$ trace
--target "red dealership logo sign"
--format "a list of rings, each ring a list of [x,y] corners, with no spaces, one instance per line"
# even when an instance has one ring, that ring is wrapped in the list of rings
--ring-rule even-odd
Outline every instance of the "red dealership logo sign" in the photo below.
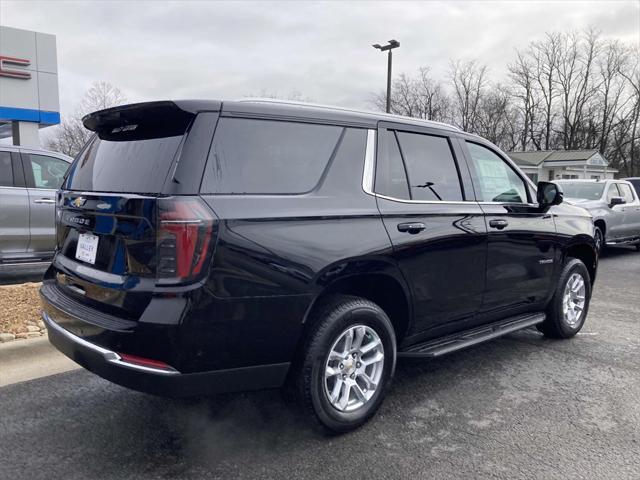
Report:
[[[6,56],[0,56],[0,76],[5,77],[21,79],[31,79],[31,73],[20,68],[21,69],[10,68],[13,66],[25,67],[30,65],[30,60],[17,58]]]

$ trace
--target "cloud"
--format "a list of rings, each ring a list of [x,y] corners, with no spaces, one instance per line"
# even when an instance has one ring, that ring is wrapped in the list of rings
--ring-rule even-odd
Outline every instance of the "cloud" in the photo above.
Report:
[[[421,65],[431,66],[435,75],[445,76],[450,58],[476,59],[489,66],[492,77],[498,79],[505,75],[507,63],[513,58],[514,50],[552,30],[582,29],[593,26],[602,30],[604,35],[631,43],[640,43],[640,5],[635,1],[603,2],[479,2],[275,2],[53,2],[15,2],[3,0],[0,6],[0,21],[5,25],[57,34],[62,113],[69,113],[92,80],[106,80],[120,87],[132,101],[168,98],[234,98],[262,92],[276,92],[283,95],[295,90],[317,102],[366,108],[372,92],[384,89],[386,73],[386,56],[373,49],[370,44],[396,38],[402,46],[394,52],[394,72],[414,73]]]

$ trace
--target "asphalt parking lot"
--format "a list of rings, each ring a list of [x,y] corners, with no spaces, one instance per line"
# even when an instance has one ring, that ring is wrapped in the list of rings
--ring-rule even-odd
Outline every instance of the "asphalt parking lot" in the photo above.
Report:
[[[0,479],[34,479],[281,478],[447,478],[640,479],[640,254],[631,249],[610,250],[602,259],[587,324],[579,336],[569,341],[549,341],[532,329],[432,361],[402,361],[392,389],[376,419],[356,432],[338,437],[322,437],[282,401],[278,391],[248,393],[191,401],[166,400],[126,390],[79,370],[0,388]]]

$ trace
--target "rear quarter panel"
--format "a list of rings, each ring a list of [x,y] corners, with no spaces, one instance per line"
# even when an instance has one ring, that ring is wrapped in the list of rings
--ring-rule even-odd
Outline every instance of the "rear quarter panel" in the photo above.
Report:
[[[390,256],[391,245],[379,215],[375,198],[362,191],[362,181],[366,135],[366,129],[348,129],[326,176],[312,193],[301,195],[202,195],[219,219],[219,229],[211,271],[205,287],[199,291],[183,328],[186,342],[194,347],[192,361],[207,369],[226,368],[291,361],[301,335],[305,316],[313,301],[326,285],[339,278],[356,273],[372,272],[399,273]],[[207,351],[216,352],[208,356]]]

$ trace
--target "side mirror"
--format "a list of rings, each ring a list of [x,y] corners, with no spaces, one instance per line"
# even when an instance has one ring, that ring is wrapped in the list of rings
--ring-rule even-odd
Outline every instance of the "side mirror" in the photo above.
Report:
[[[612,207],[616,206],[617,205],[621,205],[626,203],[626,200],[622,197],[613,197],[610,199],[610,203],[609,206]]]
[[[538,204],[542,207],[548,207],[562,203],[563,199],[563,193],[560,187],[556,183],[540,181],[537,185],[537,200]]]

